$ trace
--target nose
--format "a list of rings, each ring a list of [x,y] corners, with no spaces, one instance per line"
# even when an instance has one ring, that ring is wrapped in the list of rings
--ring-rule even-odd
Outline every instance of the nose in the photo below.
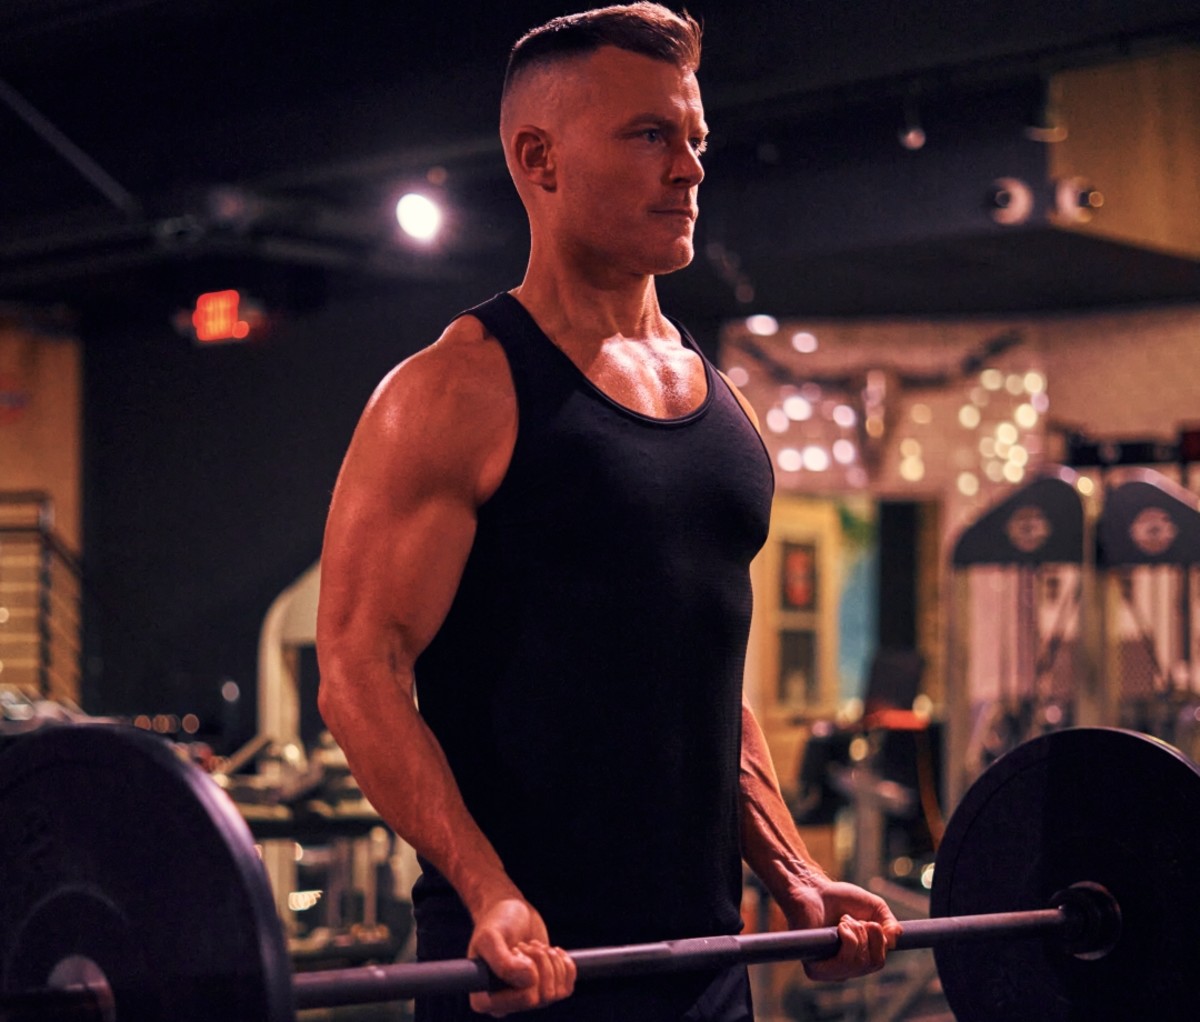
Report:
[[[693,148],[690,142],[684,141],[678,148],[673,158],[670,170],[671,183],[679,186],[692,187],[699,185],[705,177],[699,154]]]

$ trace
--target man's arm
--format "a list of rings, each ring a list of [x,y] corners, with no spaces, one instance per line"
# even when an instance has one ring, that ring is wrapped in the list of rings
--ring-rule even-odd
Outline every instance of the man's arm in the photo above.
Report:
[[[806,971],[813,979],[838,980],[875,971],[883,966],[887,950],[894,946],[901,929],[884,900],[854,885],[832,881],[809,854],[782,797],[765,738],[749,706],[742,704],[743,732],[740,779],[742,843],[744,859],[781,906],[792,928],[806,928],[838,925],[841,947],[837,956],[824,962],[805,962]]]
[[[415,708],[413,666],[447,615],[474,539],[477,508],[502,479],[515,436],[516,408],[503,355],[474,319],[457,320],[437,344],[399,366],[380,384],[357,427],[337,481],[325,532],[317,636],[321,678],[320,709],[363,791],[390,826],[442,872],[461,897],[476,925],[468,953],[480,955],[516,991],[471,995],[474,1009],[500,1014],[532,1007],[571,993],[575,967],[564,954],[549,948],[545,925],[508,876],[493,847],[470,816],[441,747]]]

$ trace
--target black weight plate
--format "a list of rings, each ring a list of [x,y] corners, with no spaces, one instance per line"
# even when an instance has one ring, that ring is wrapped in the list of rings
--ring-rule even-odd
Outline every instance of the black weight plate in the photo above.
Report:
[[[934,950],[945,995],[959,1022],[1196,1022],[1200,1017],[1200,940],[1195,929],[1200,903],[1200,770],[1178,751],[1154,739],[1128,731],[1080,728],[1048,734],[1014,749],[991,766],[969,790],[948,825],[937,857],[931,901],[932,915],[941,916],[1046,908],[1056,892],[1080,881],[1093,881],[1109,889],[1121,906],[1123,932],[1108,956],[1090,962],[1067,954],[1055,938],[941,945]]]
[[[266,875],[247,827],[226,795],[200,770],[180,759],[164,741],[136,729],[105,725],[47,727],[12,744],[0,758],[0,993],[15,993],[44,986],[54,966],[69,956],[82,956],[98,964],[113,989],[117,1019],[144,1022],[286,1022],[294,1017],[289,961]]]

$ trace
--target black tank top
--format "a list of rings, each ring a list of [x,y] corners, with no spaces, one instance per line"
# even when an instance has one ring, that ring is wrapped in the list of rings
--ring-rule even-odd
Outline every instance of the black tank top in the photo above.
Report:
[[[748,565],[766,538],[774,476],[762,441],[730,390],[705,358],[707,395],[695,412],[666,421],[637,413],[607,397],[554,345],[517,300],[505,292],[471,311],[497,339],[507,356],[518,403],[518,433],[509,469],[495,494],[479,509],[477,532],[453,606],[415,669],[420,710],[443,747],[468,809],[495,847],[511,878],[546,920],[552,941],[566,948],[737,932],[741,886],[738,790],[742,678],[751,607]],[[438,918],[450,894],[447,883],[425,863],[413,900],[439,899]],[[699,353],[687,332],[676,323],[686,344]]]

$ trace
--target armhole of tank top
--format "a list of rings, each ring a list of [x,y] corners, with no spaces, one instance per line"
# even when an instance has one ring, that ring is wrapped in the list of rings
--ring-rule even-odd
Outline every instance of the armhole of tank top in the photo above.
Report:
[[[517,426],[512,451],[503,477],[497,487],[477,509],[477,515],[484,515],[486,509],[494,505],[506,490],[520,456],[523,427],[531,420],[528,412],[534,399],[529,390],[529,373],[520,352],[515,348],[510,335],[519,328],[514,324],[501,321],[510,318],[503,310],[503,301],[511,297],[505,292],[500,292],[491,299],[458,313],[455,319],[471,316],[477,319],[499,346],[507,366],[516,404]]]
[[[774,461],[768,448],[760,427],[752,419],[734,391],[733,386],[719,370],[715,363],[708,359],[688,330],[682,323],[668,316],[669,321],[678,329],[685,344],[700,357],[704,365],[710,391],[706,404],[711,404],[717,399],[712,389],[718,386],[722,389],[758,440],[774,485],[775,477]]]

